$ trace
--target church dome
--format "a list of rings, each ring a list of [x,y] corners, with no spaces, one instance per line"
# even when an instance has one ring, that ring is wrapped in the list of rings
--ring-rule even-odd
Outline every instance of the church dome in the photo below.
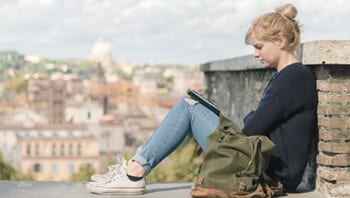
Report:
[[[93,45],[91,52],[88,58],[88,60],[96,62],[103,62],[112,60],[112,49],[111,45],[102,38],[99,38],[98,42]]]

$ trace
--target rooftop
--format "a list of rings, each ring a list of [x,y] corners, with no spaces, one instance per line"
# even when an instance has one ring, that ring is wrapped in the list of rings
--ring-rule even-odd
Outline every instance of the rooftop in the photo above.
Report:
[[[12,198],[48,198],[46,197],[55,198],[108,198],[112,197],[145,198],[165,198],[163,197],[172,198],[191,198],[189,191],[191,187],[192,183],[150,183],[146,185],[147,190],[146,194],[142,195],[100,195],[92,194],[87,191],[85,187],[86,182],[47,182],[25,181],[0,181],[0,189],[1,197]],[[318,192],[308,192],[310,193],[292,194],[288,194],[287,198],[288,197],[293,198],[324,198],[327,197]]]

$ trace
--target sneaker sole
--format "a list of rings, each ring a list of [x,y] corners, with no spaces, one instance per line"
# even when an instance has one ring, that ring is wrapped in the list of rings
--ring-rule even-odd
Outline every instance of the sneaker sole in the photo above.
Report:
[[[99,194],[111,194],[128,195],[140,195],[145,193],[146,191],[145,187],[126,188],[109,188],[97,186],[92,185],[88,183],[86,186],[88,190],[92,193]]]
[[[94,182],[98,182],[105,181],[107,178],[108,180],[108,177],[96,176],[91,176],[90,180]]]

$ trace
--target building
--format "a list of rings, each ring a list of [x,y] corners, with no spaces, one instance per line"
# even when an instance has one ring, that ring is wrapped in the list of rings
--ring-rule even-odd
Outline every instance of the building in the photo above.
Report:
[[[26,107],[26,95],[24,94],[18,94],[14,91],[5,91],[1,93],[0,100],[1,109],[0,110],[0,115],[4,115],[16,112],[20,112],[22,110]]]
[[[30,108],[42,115],[48,117],[48,122],[51,124],[65,124],[65,109],[67,96],[66,83],[64,80],[60,79],[55,80],[41,79],[33,80],[29,80],[28,87],[28,103]]]
[[[116,82],[111,84],[91,84],[90,89],[90,95],[94,97],[105,96],[106,100],[104,105],[108,105],[106,114],[116,112],[117,110],[118,114],[125,114],[129,113],[132,107],[136,105],[138,100],[139,94],[139,88],[131,83],[131,82],[124,80],[120,80]]]
[[[125,132],[124,131],[124,123],[123,121],[118,119],[111,115],[104,115],[100,121],[98,127],[100,128],[96,130],[100,131],[99,132],[98,137],[99,135],[99,142],[100,164],[100,168],[99,172],[104,172],[106,167],[109,165],[111,156],[113,160],[118,154],[123,153],[125,152],[126,136]]]
[[[87,133],[86,127],[82,126],[75,126],[72,125],[58,128],[50,126],[44,126],[27,129],[23,129],[17,132],[20,161],[19,165],[22,172],[27,173],[31,172],[34,174],[36,181],[66,181],[70,179],[71,175],[79,171],[79,168],[83,165],[91,166],[93,168],[97,171],[100,167],[99,156],[99,144],[97,138],[90,133]]]
[[[80,103],[76,102],[67,104],[66,108],[65,109],[66,122],[77,124],[98,124],[103,115],[103,110],[102,105],[90,100],[87,101],[81,101]]]
[[[47,93],[48,112],[48,116],[49,124],[64,124],[65,122],[65,115],[66,95],[66,86],[65,81],[61,80],[51,80],[49,84],[49,90],[48,88],[46,95]]]

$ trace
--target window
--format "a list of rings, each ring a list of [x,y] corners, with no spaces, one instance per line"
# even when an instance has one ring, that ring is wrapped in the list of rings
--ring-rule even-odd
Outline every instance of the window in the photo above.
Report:
[[[42,167],[41,164],[37,163],[33,164],[33,168],[32,166],[33,172],[34,172],[38,173],[42,171]]]
[[[92,164],[90,163],[86,163],[85,166],[89,169],[93,168]]]
[[[74,163],[69,163],[68,166],[68,172],[69,174],[73,174],[74,172]]]
[[[40,154],[40,148],[38,142],[35,146],[35,156],[39,156]]]
[[[52,147],[52,156],[56,156],[56,144],[53,144]]]
[[[81,146],[80,142],[77,146],[77,155],[80,156],[81,156]]]
[[[69,148],[68,153],[69,151],[69,156],[73,156],[73,145],[71,144],[69,144]]]
[[[58,167],[56,162],[53,162],[51,165],[51,169],[52,173],[57,173],[58,171]]]
[[[28,143],[26,147],[26,152],[27,156],[30,156],[31,154],[31,145]]]
[[[65,154],[65,148],[64,144],[61,144],[60,153],[61,156],[64,156]]]

